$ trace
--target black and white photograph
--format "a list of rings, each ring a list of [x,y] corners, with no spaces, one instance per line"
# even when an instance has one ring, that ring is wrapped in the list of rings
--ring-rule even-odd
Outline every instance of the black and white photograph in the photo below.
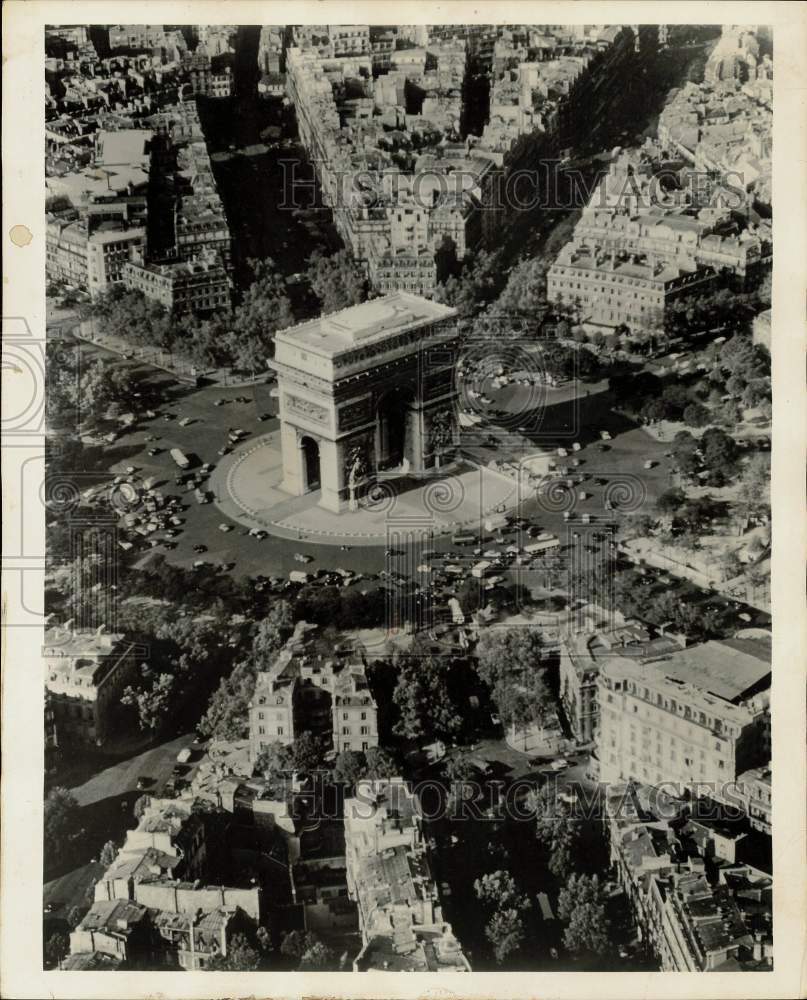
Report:
[[[772,612],[772,480],[774,219],[805,228],[773,181],[774,69],[785,24],[731,24],[731,6],[716,5],[719,23],[698,23],[706,7],[684,3],[674,23],[614,23],[604,2],[599,23],[548,24],[539,4],[520,6],[533,23],[458,21],[393,24],[396,6],[375,4],[375,24],[282,23],[282,5],[255,5],[254,23],[110,23],[101,23],[44,17],[44,102],[31,117],[31,158],[45,156],[37,235],[44,259],[42,322],[4,318],[4,368],[23,372],[33,346],[44,378],[39,435],[17,486],[42,510],[45,541],[36,596],[38,653],[25,660],[41,706],[28,735],[39,747],[25,790],[42,812],[40,973],[259,973],[269,996],[273,973],[343,973],[534,974],[612,973],[734,973],[773,973],[784,959],[773,902],[782,887],[772,801],[774,739],[790,739],[775,768],[804,767],[805,734],[772,725],[773,646],[801,625]],[[21,430],[31,415],[3,412],[4,447],[30,447]],[[9,244],[22,248],[33,233],[6,207]],[[776,527],[799,561],[804,524]],[[792,470],[803,489],[803,444],[796,436]],[[140,3],[141,20],[159,20],[163,3]],[[803,670],[803,636],[794,637],[794,671]],[[790,365],[803,372],[798,326]],[[786,263],[803,293],[803,260]],[[803,565],[792,586],[804,599]]]

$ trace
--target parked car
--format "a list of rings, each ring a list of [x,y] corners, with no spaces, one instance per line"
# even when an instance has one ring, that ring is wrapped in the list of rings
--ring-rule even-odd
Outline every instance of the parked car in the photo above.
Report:
[[[137,778],[137,789],[141,791],[146,789],[152,786],[154,782],[153,778],[149,776],[142,775]]]

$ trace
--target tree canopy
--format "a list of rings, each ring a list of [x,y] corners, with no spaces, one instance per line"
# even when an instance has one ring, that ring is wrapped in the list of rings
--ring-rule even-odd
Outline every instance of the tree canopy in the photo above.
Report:
[[[348,250],[342,250],[328,257],[318,250],[309,257],[307,275],[311,288],[319,300],[322,313],[331,313],[357,303],[364,301],[367,295],[367,282]]]
[[[45,857],[48,862],[55,865],[70,857],[77,841],[84,835],[79,805],[72,793],[65,788],[57,786],[51,789],[45,799],[43,824],[44,846]]]
[[[604,954],[610,949],[609,926],[598,877],[581,874],[571,874],[558,899],[558,912],[560,919],[567,924],[563,937],[564,944],[570,951],[587,953],[598,956]]]

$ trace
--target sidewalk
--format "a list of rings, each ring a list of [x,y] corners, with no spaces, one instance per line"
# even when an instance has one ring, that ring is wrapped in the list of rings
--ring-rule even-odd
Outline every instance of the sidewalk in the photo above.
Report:
[[[134,347],[122,338],[107,334],[97,334],[96,320],[90,319],[80,322],[72,331],[76,337],[125,358],[130,358],[167,372],[181,381],[195,385],[202,381],[224,388],[247,388],[267,381],[272,374],[267,371],[246,380],[226,369],[197,370],[196,366],[174,358],[173,354],[154,347],[143,346]]]

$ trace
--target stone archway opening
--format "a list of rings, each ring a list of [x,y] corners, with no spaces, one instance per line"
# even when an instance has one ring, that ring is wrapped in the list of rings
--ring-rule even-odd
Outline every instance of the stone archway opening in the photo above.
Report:
[[[318,442],[310,436],[304,436],[300,442],[303,458],[304,488],[306,492],[312,492],[321,488],[321,478],[320,450]]]
[[[395,387],[383,395],[377,404],[376,419],[376,451],[377,467],[379,471],[389,471],[411,467],[414,460],[413,447],[413,422],[416,416],[412,408],[415,400],[413,389],[405,387]]]

